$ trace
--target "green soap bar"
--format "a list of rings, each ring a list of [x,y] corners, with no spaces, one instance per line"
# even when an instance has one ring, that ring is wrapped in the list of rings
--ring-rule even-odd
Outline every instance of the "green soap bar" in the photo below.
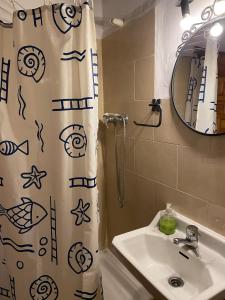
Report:
[[[176,222],[175,218],[171,217],[170,217],[165,216],[161,217],[159,224],[159,230],[165,234],[168,235],[170,235],[174,233],[176,228]]]

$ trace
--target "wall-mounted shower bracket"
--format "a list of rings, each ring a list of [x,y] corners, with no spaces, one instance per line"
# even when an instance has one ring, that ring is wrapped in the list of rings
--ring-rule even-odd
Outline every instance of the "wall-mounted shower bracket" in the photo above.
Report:
[[[105,113],[103,116],[103,120],[104,124],[108,127],[109,124],[117,125],[118,124],[124,125],[125,123],[125,126],[128,122],[128,116],[125,114],[108,113]]]
[[[151,104],[148,105],[151,107],[152,107],[152,111],[155,112],[159,112],[159,120],[157,124],[155,125],[139,123],[135,121],[133,122],[136,126],[153,127],[160,127],[162,122],[162,109],[160,103],[161,105],[161,100],[159,99],[153,99]]]

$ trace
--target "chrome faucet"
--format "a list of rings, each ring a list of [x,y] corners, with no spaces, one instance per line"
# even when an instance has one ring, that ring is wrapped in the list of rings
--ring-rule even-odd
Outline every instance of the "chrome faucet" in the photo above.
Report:
[[[199,257],[198,244],[198,239],[200,234],[198,229],[199,228],[193,225],[188,225],[186,228],[186,237],[185,239],[179,238],[174,238],[173,240],[174,244],[179,244],[181,243],[193,249],[197,257],[198,255]]]

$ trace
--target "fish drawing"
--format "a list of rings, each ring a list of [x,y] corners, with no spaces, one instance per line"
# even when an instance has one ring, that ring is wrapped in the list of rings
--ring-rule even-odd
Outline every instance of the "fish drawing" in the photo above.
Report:
[[[6,156],[8,156],[12,155],[17,151],[19,151],[25,154],[25,155],[29,155],[29,143],[27,139],[26,141],[25,141],[18,145],[11,141],[2,141],[0,144],[0,153]]]
[[[44,207],[28,198],[22,197],[21,200],[22,200],[22,204],[13,207],[8,209],[4,208],[0,203],[0,216],[6,216],[8,219],[12,224],[13,225],[19,229],[19,233],[22,234],[27,232],[32,229],[35,225],[39,224],[47,215],[48,214]]]

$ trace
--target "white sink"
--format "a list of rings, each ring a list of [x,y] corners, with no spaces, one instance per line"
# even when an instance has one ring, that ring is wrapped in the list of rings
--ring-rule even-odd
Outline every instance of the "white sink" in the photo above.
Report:
[[[221,299],[225,299],[225,238],[188,218],[176,212],[176,217],[178,225],[174,235],[167,236],[163,234],[158,230],[159,212],[149,226],[117,236],[113,240],[113,244],[122,255],[165,297],[170,300],[202,300],[213,299],[217,295]],[[201,235],[199,239],[199,257],[197,257],[193,250],[183,245],[176,245],[172,242],[174,237],[186,237],[186,226],[192,224],[198,227]],[[168,279],[173,276],[181,278],[185,284],[181,287],[173,287],[168,283]]]

